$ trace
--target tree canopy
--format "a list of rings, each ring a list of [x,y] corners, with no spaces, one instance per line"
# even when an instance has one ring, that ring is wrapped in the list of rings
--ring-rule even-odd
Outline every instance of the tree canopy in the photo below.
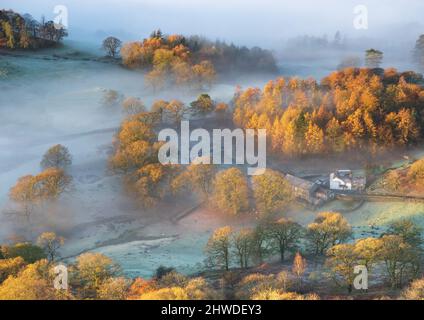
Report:
[[[422,85],[422,76],[413,72],[400,73],[393,69],[388,69],[349,68],[332,73],[319,83],[313,79],[279,78],[266,84],[263,89],[255,88],[240,89],[236,91],[233,101],[234,108],[233,117],[234,124],[241,128],[266,129],[272,153],[288,157],[297,157],[307,155],[319,155],[341,153],[353,150],[366,150],[374,153],[382,150],[413,145],[422,140],[423,128],[424,89]]]
[[[67,31],[63,25],[56,24],[52,21],[44,21],[39,22],[29,15],[27,14],[21,15],[10,10],[0,10],[0,48],[19,49],[34,49],[48,47],[52,46],[57,43],[67,36]]]

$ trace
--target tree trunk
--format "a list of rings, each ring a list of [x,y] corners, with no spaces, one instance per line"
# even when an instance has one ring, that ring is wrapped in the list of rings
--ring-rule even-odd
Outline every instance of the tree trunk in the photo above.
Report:
[[[229,269],[229,262],[228,255],[229,257],[228,248],[225,253],[225,268],[227,272]]]
[[[284,262],[285,254],[285,250],[284,246],[281,246],[280,244],[280,252],[281,258],[281,262]]]

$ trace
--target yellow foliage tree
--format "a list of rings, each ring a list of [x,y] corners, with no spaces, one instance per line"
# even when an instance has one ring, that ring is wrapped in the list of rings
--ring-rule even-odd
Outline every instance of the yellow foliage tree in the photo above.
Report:
[[[217,174],[214,181],[213,199],[217,207],[221,210],[230,214],[235,215],[247,210],[249,206],[248,195],[248,187],[246,178],[240,170],[236,168],[231,168],[222,171]]]
[[[267,169],[264,174],[254,176],[252,180],[253,184],[253,189],[256,206],[263,216],[276,213],[282,210],[292,201],[293,197],[291,185],[285,178],[283,174],[273,170]]]
[[[324,254],[327,249],[348,239],[351,235],[352,231],[350,226],[346,219],[339,213],[331,212],[322,212],[315,218],[314,222],[308,225],[307,230],[307,235],[310,241],[314,248],[316,254]]]
[[[230,226],[225,226],[214,231],[213,235],[209,239],[207,244],[205,250],[211,263],[215,266],[221,267],[228,271],[230,263],[230,256],[231,236],[232,230]]]

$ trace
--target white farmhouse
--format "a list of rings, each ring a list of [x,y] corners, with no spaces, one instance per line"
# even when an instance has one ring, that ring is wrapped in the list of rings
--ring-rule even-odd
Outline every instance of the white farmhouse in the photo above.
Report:
[[[330,190],[345,191],[350,191],[354,190],[356,191],[360,191],[364,190],[366,185],[366,181],[365,177],[354,176],[353,172],[350,170],[339,170],[330,174]]]
[[[335,172],[330,174],[330,189],[333,190],[352,190],[352,174],[351,170],[339,170]]]

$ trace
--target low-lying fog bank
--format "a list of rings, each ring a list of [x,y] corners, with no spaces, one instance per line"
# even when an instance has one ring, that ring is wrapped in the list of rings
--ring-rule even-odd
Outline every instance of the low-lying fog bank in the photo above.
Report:
[[[0,80],[0,208],[7,207],[9,189],[20,176],[39,173],[41,157],[48,148],[57,143],[65,145],[73,156],[73,163],[70,172],[73,178],[73,190],[48,212],[41,212],[35,221],[34,229],[38,231],[53,230],[65,236],[66,242],[61,255],[69,259],[87,250],[93,250],[104,253],[117,261],[128,275],[149,277],[159,265],[174,266],[181,272],[190,273],[197,271],[204,258],[202,250],[212,230],[228,223],[240,227],[240,221],[228,221],[207,210],[200,209],[177,223],[170,218],[187,208],[187,204],[165,204],[157,210],[146,212],[139,209],[123,194],[118,177],[108,175],[106,165],[113,136],[123,117],[120,106],[106,107],[101,103],[105,90],[113,89],[125,96],[139,97],[147,106],[157,99],[180,99],[188,103],[196,98],[199,92],[187,92],[183,90],[170,90],[160,93],[152,93],[144,88],[142,75],[134,71],[129,71],[116,64],[92,61],[99,54],[98,47],[68,41],[64,48],[45,50],[20,56],[9,55],[0,57],[0,68],[7,67],[11,72]],[[292,75],[321,77],[335,70],[338,62],[332,59],[322,61],[306,59],[305,61],[280,61],[280,73],[285,76]],[[396,204],[390,205],[369,204],[358,215],[352,213],[346,217],[357,227],[369,230],[370,225],[383,224],[388,221],[387,212],[403,209]],[[227,102],[233,97],[235,85],[262,87],[271,77],[241,76],[235,79],[223,79],[208,92],[214,100]],[[18,223],[8,215],[2,214],[0,226],[0,242],[6,241],[20,229]],[[317,213],[301,208],[289,214],[296,220],[304,224],[311,222]],[[410,216],[420,216],[424,211],[423,206],[410,204],[403,212]],[[63,58],[54,58],[53,54],[59,55]]]
[[[113,137],[123,117],[120,106],[106,107],[101,102],[105,91],[110,89],[118,91],[121,95],[140,97],[147,106],[157,99],[180,99],[187,103],[195,99],[198,93],[181,90],[170,90],[160,93],[152,93],[144,88],[142,74],[124,69],[119,65],[94,61],[99,54],[98,49],[91,45],[69,42],[63,48],[43,50],[36,52],[18,52],[1,56],[0,67],[8,72],[0,78],[0,173],[0,206],[3,210],[0,227],[0,242],[4,242],[23,231],[22,223],[8,214],[8,193],[19,177],[40,172],[40,162],[43,154],[51,145],[62,144],[68,148],[74,159],[69,172],[73,176],[72,191],[61,199],[59,203],[45,212],[38,212],[33,221],[33,233],[26,236],[35,237],[39,232],[52,230],[64,235],[67,240],[62,252],[62,257],[71,257],[94,248],[110,255],[123,265],[124,270],[134,275],[150,276],[159,264],[171,264],[181,266],[187,272],[193,271],[192,266],[203,261],[202,250],[208,234],[203,228],[197,233],[193,230],[195,241],[190,237],[185,237],[179,228],[164,220],[163,213],[169,216],[169,209],[162,212],[142,212],[123,194],[119,178],[108,175],[106,165]],[[228,80],[214,86],[210,93],[212,97],[224,101],[230,101],[236,84],[257,84],[262,86],[267,78]],[[173,208],[176,214],[187,209],[187,205]],[[153,232],[165,227],[166,232]],[[143,258],[138,253],[148,254]],[[163,222],[155,227],[159,219]]]

